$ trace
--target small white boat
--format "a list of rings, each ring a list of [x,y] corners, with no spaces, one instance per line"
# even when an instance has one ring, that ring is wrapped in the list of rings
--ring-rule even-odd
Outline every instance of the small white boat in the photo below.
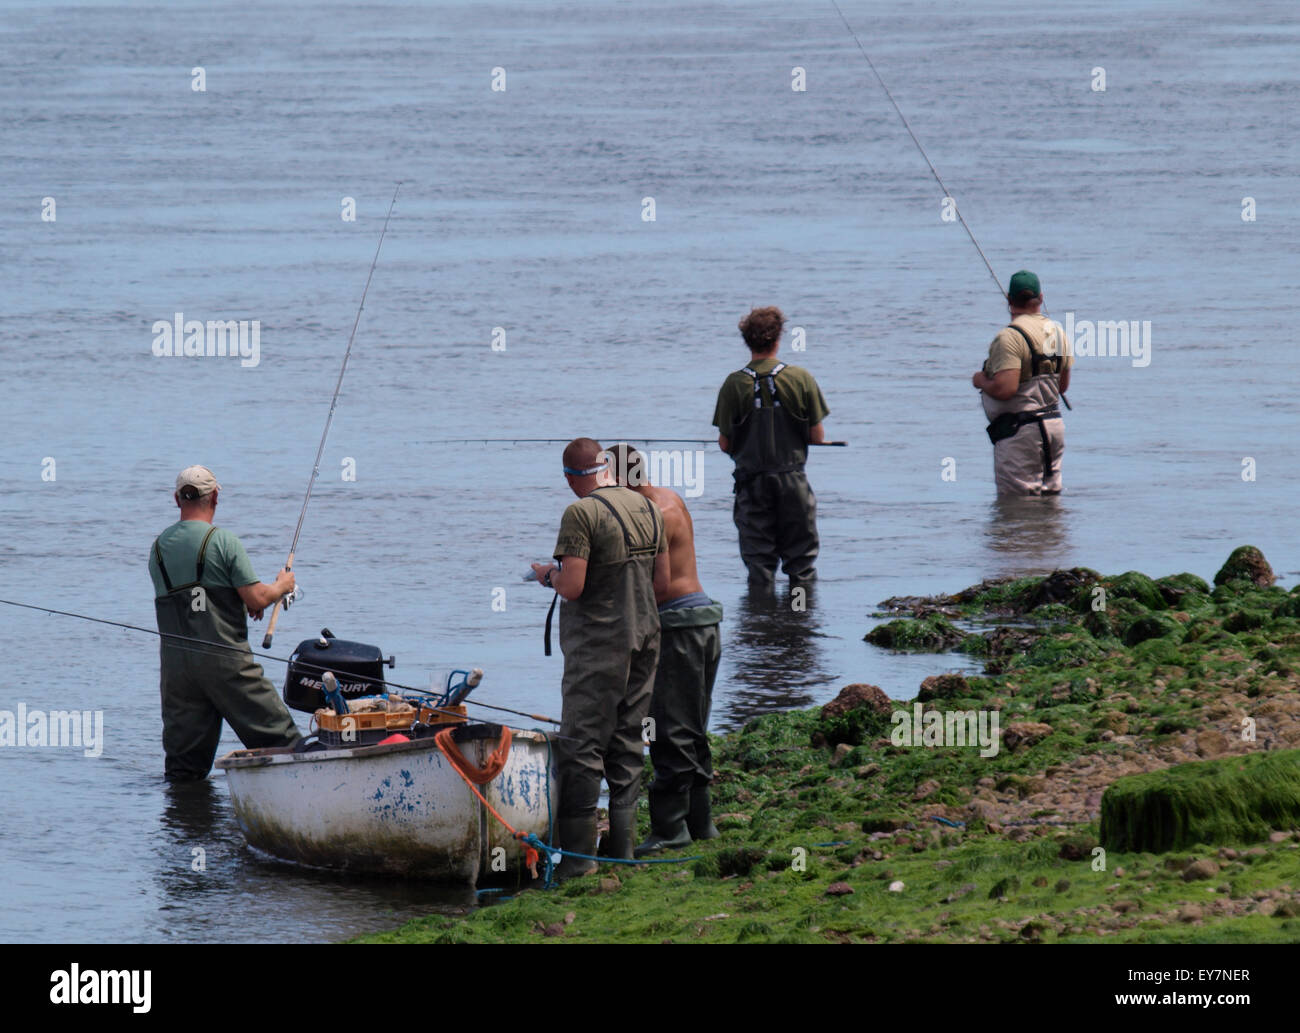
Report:
[[[251,846],[276,858],[348,872],[395,875],[474,885],[485,881],[515,882],[525,861],[523,848],[481,802],[431,737],[384,745],[352,746],[296,754],[287,748],[236,750],[218,759],[215,766],[226,772],[236,819]],[[477,789],[502,818],[520,832],[533,833],[549,843],[559,800],[549,738],[542,732],[513,729],[510,750],[499,776]],[[500,741],[501,727],[489,723],[457,726],[453,736],[464,759],[482,768]]]

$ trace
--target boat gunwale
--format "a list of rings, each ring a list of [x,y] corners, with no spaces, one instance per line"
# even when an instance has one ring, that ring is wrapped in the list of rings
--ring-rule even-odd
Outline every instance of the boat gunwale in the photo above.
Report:
[[[327,761],[374,758],[386,755],[438,748],[435,740],[430,737],[393,743],[331,748],[307,752],[294,752],[292,747],[245,748],[232,751],[215,760],[214,767],[221,770],[243,769],[310,761]],[[547,733],[537,730],[525,730],[511,727],[513,739],[536,744],[548,741]]]

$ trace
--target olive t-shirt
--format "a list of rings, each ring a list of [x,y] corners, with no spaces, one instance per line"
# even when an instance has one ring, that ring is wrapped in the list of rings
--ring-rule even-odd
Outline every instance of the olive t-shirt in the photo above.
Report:
[[[830,412],[819,386],[811,374],[800,367],[788,365],[776,377],[777,391],[782,404],[798,419],[807,419],[809,427],[819,425]],[[729,375],[720,388],[712,422],[721,435],[730,437],[737,418],[753,406],[754,379],[742,371],[736,371]],[[781,360],[774,357],[747,364],[760,375],[760,391],[765,404],[769,401],[766,381],[762,380],[761,376],[771,371]]]
[[[984,369],[985,375],[991,377],[1004,370],[1020,368],[1019,382],[1024,383],[1032,378],[1032,362],[1029,347],[1019,333],[1006,326],[993,339]],[[1064,353],[1066,370],[1072,367],[1073,359],[1070,344],[1061,325],[1039,313],[1018,315],[1012,322],[1026,332],[1043,355],[1051,356]]]
[[[591,561],[593,553],[599,562],[609,562],[627,558],[622,529],[607,506],[592,493],[568,506],[563,515],[553,555],[558,559],[566,555]],[[601,496],[613,505],[626,525],[634,546],[648,546],[658,532],[657,554],[666,552],[668,548],[662,513],[653,501],[627,488],[612,486],[597,489]]]
[[[233,532],[217,527],[208,542],[202,584],[214,587],[238,588],[257,582],[251,562],[241,542]],[[165,567],[174,587],[192,582],[195,578],[198,553],[204,537],[213,526],[205,521],[186,520],[175,523],[164,530],[158,540]],[[157,565],[152,542],[149,547],[149,570],[157,597],[166,596],[167,590]]]

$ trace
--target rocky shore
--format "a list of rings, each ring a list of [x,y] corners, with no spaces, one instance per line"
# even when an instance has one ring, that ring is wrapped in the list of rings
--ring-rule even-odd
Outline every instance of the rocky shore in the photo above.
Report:
[[[453,916],[432,916],[368,940],[384,942],[739,942],[1047,941],[1214,942],[1300,942],[1300,590],[1281,590],[1260,551],[1247,545],[1235,550],[1210,585],[1194,575],[1099,574],[1083,567],[1034,578],[982,583],[950,596],[887,599],[866,640],[882,648],[965,653],[983,659],[983,676],[944,673],[941,656],[912,701],[892,700],[875,685],[851,684],[822,709],[766,715],[715,742],[718,840],[696,844],[682,863],[603,867],[598,874]]]

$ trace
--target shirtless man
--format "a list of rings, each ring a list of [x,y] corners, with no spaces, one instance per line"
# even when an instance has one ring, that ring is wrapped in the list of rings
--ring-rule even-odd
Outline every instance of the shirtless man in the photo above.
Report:
[[[711,820],[710,785],[713,775],[707,730],[712,692],[720,657],[721,605],[704,593],[697,574],[692,517],[676,491],[650,485],[645,455],[622,443],[609,450],[617,482],[649,498],[662,511],[668,543],[669,579],[667,590],[656,595],[661,627],[661,648],[650,712],[654,722],[649,749],[656,776],[649,790],[651,835],[634,850],[636,856],[687,846],[692,840],[713,838],[719,835]]]

